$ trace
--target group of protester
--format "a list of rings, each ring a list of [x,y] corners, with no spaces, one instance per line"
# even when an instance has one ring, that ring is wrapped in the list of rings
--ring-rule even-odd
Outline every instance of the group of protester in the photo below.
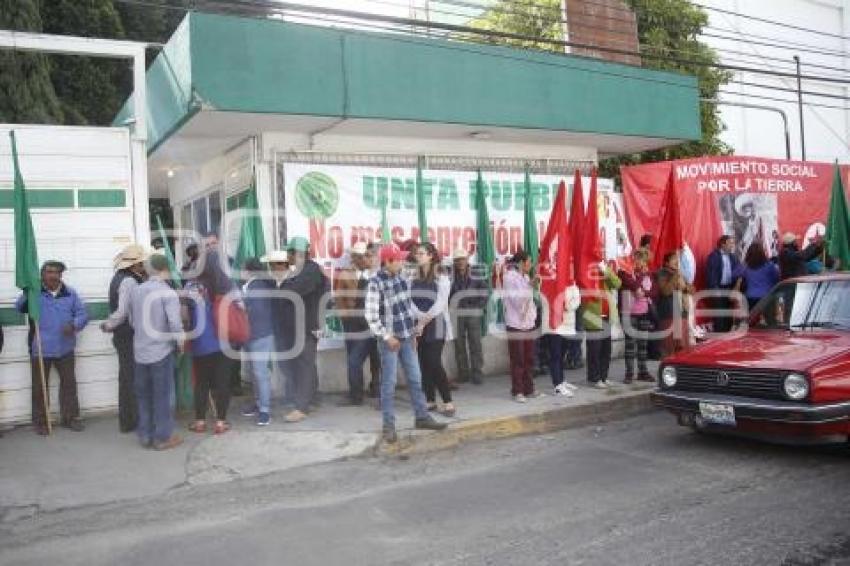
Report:
[[[247,261],[234,272],[222,263],[215,237],[189,247],[178,285],[167,256],[130,244],[115,257],[115,274],[109,286],[109,315],[100,328],[111,333],[119,364],[119,430],[136,432],[142,445],[166,450],[183,442],[175,430],[175,354],[185,352],[192,357],[194,418],[188,429],[198,434],[206,431],[210,414],[215,434],[227,433],[232,377],[244,361],[253,385],[253,401],[241,411],[262,427],[271,423],[273,367],[284,377],[283,403],[291,407],[283,420],[299,423],[318,405],[317,351],[327,309],[332,307],[343,325],[349,390],[341,405],[362,406],[367,395],[379,397],[385,440],[396,441],[394,398],[398,365],[404,369],[417,428],[442,430],[447,425],[431,417],[432,412],[452,417],[457,410],[442,359],[446,341],[453,341],[459,382],[482,383],[483,368],[482,339],[491,294],[502,301],[510,365],[512,398],[520,404],[545,394],[534,389],[534,367],[548,366],[554,395],[572,398],[577,388],[564,380],[564,370],[581,366],[581,342],[585,342],[586,378],[590,386],[605,390],[610,384],[611,324],[618,320],[625,334],[625,383],[654,380],[646,361],[689,347],[689,317],[694,289],[681,272],[678,253],[667,253],[656,272],[650,272],[650,236],[645,236],[629,262],[602,262],[594,269],[600,292],[582,294],[574,284],[564,290],[564,315],[558,327],[551,327],[538,291],[540,282],[528,253],[519,249],[501,270],[471,265],[465,249],[454,251],[449,269],[432,243],[407,242],[405,246],[355,243],[349,251],[350,265],[336,271],[332,288],[322,268],[310,258],[309,242],[303,237],[292,238],[285,248]],[[32,359],[32,420],[38,434],[48,433],[38,350],[43,360],[44,383],[55,366],[60,378],[60,424],[76,431],[82,430],[74,369],[75,336],[89,322],[81,297],[61,280],[65,265],[51,260],[43,265],[39,340],[30,332]],[[743,292],[751,309],[778,280],[814,271],[823,244],[819,239],[801,251],[793,234],[786,234],[780,256],[768,260],[761,244],[751,244],[742,263],[736,259],[734,238],[723,236],[705,264],[708,289]],[[222,322],[225,302],[243,311],[250,333],[241,344],[232,344]],[[714,320],[714,332],[729,331],[733,319],[725,313]],[[714,308],[734,308],[730,298],[721,293]],[[25,294],[15,304],[20,312],[28,312]],[[365,385],[364,364],[369,361],[372,383]],[[652,330],[661,331],[663,339],[650,340]]]
[[[711,307],[728,312],[714,318],[712,323],[714,332],[727,332],[734,327],[734,317],[729,314],[737,306],[744,312],[751,312],[760,300],[765,297],[778,282],[789,278],[821,273],[835,268],[834,260],[824,255],[824,239],[816,235],[807,246],[801,249],[798,236],[790,232],[783,235],[781,248],[774,257],[768,257],[763,244],[758,240],[747,247],[743,262],[735,255],[736,243],[732,236],[725,235],[719,238],[716,249],[709,254],[706,263],[706,288],[718,292]],[[736,304],[731,291],[735,291],[745,298],[746,304]]]

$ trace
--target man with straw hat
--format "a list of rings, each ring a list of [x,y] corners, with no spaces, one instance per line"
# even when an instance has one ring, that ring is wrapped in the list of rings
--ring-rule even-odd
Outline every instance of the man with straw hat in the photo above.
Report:
[[[139,244],[130,244],[121,250],[115,257],[113,261],[115,273],[110,283],[108,295],[110,316],[100,325],[102,330],[113,334],[112,341],[118,355],[119,367],[119,428],[122,433],[133,432],[137,427],[138,409],[133,380],[134,369],[133,338],[133,330],[128,321],[132,291],[144,281],[145,277],[144,263],[150,254]]]
[[[458,381],[462,383],[470,381],[479,386],[482,382],[483,355],[482,350],[482,323],[489,296],[488,283],[484,276],[477,276],[471,272],[467,249],[459,248],[454,251],[453,256],[454,276],[451,287],[449,304],[456,314],[455,355],[458,371]]]

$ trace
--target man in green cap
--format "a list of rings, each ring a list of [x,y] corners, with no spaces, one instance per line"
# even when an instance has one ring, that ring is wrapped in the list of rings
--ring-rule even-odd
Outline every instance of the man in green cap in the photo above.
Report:
[[[294,398],[295,408],[284,417],[285,422],[298,422],[304,419],[315,399],[318,388],[318,377],[316,359],[319,334],[324,325],[321,319],[324,309],[321,304],[329,290],[329,283],[320,266],[309,257],[310,245],[305,237],[293,237],[288,241],[287,250],[290,263],[291,274],[282,281],[278,289],[289,293],[284,301],[279,301],[281,308],[279,319],[281,323],[282,336],[289,336],[284,342],[287,350],[292,350],[293,357],[281,363],[284,372],[287,385],[293,387],[295,391],[286,391],[286,396]],[[296,308],[295,302],[301,300],[301,308]]]

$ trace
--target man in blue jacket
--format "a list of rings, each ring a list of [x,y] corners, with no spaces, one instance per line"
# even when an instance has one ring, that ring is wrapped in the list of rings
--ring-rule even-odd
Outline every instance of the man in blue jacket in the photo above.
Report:
[[[61,261],[46,261],[41,268],[42,287],[40,295],[40,318],[38,323],[41,339],[41,352],[44,359],[44,380],[49,390],[49,375],[52,367],[56,367],[59,377],[60,425],[75,431],[82,431],[84,426],[80,416],[75,369],[75,358],[76,334],[86,326],[88,319],[84,304],[77,292],[62,281],[62,275],[66,268]],[[41,435],[47,435],[47,417],[44,405],[38,357],[39,352],[34,327],[31,322],[30,331],[31,373],[32,379],[32,420],[36,432]],[[23,314],[28,312],[27,295],[21,294],[16,301],[16,309]]]

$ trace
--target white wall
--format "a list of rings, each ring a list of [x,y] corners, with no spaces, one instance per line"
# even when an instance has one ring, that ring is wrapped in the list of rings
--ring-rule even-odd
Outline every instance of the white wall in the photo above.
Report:
[[[46,189],[118,189],[127,191],[126,206],[118,208],[90,208],[32,209],[32,216],[40,261],[55,259],[63,261],[68,267],[63,280],[78,291],[87,303],[106,302],[108,294],[108,284],[113,274],[112,259],[121,248],[132,241],[134,232],[131,188],[130,145],[126,129],[103,128],[15,125],[22,176],[30,193]],[[79,334],[76,365],[81,408],[85,413],[117,408],[117,359],[109,337],[98,329],[96,322],[92,322]],[[31,387],[26,326],[5,327],[5,347],[0,356],[0,423],[25,422],[30,419]],[[14,285],[15,255],[13,210],[0,208],[0,308],[9,309],[19,292]],[[0,190],[12,189],[12,158],[7,125],[0,125]],[[58,379],[54,372],[51,407],[58,412],[56,395]]]
[[[731,65],[794,73],[793,55],[800,55],[803,74],[837,76],[850,81],[850,41],[781,27],[728,14],[708,10],[711,27],[737,31],[741,34],[706,29],[705,34],[732,36],[746,41],[734,41],[706,36],[702,39],[712,47],[740,52],[735,54],[719,51],[721,61]],[[701,0],[704,5],[846,37],[850,36],[850,0]],[[804,106],[804,118],[807,160],[850,162],[850,104],[841,100],[804,95],[804,101],[839,107],[834,109]],[[728,129],[722,137],[738,154],[776,158],[785,158],[785,147],[780,118],[776,113],[723,105],[720,111]],[[735,94],[721,94],[721,100],[751,103],[779,107],[787,113],[790,122],[792,159],[799,159],[801,155],[799,118],[796,93],[764,89],[733,83],[722,88]],[[796,79],[775,77],[745,72],[735,72],[736,80],[782,88],[797,89]],[[848,97],[850,93],[848,86],[803,80],[803,89]],[[818,49],[847,53],[844,58],[756,44],[758,42],[773,43],[789,47],[793,44],[805,44]],[[763,100],[749,95],[786,99],[791,102]],[[812,64],[835,67],[840,70],[831,70],[808,66]]]

